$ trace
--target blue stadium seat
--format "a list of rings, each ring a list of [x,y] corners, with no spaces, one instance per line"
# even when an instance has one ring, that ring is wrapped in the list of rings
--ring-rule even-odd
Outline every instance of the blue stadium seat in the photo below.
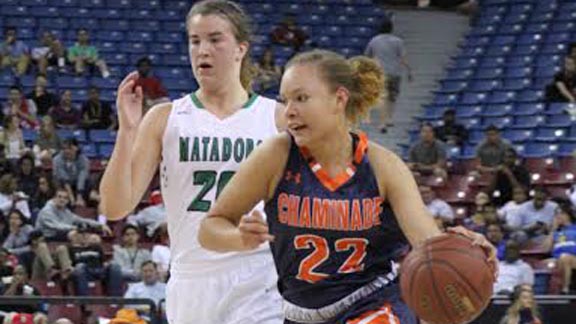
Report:
[[[546,43],[554,43],[552,44],[566,43],[570,42],[571,37],[570,33],[566,33],[557,33],[549,34],[546,38]]]
[[[548,31],[549,29],[549,24],[546,22],[541,22],[539,23],[534,23],[527,25],[524,31],[527,33],[533,33],[531,34],[538,33],[543,33]]]
[[[164,55],[162,56],[161,57],[161,64],[167,66],[182,66],[182,67],[186,66],[186,67],[190,65],[190,63],[188,55]],[[256,54],[254,50],[254,48],[252,48],[254,54]]]
[[[153,19],[153,14],[151,10],[145,9],[142,9],[138,10],[132,10],[128,11],[128,18],[134,20],[148,20]]]
[[[20,0],[19,3],[24,6],[36,6],[43,7],[49,5],[47,0]],[[19,1],[13,1],[16,3]],[[5,2],[9,2],[7,1],[2,1]]]
[[[14,85],[15,81],[13,75],[10,73],[3,73],[1,74],[0,75],[0,87],[9,87],[13,85]]]
[[[541,51],[542,54],[563,54],[567,49],[566,45],[564,44],[545,44]]]
[[[459,102],[463,104],[470,105],[475,105],[484,103],[487,99],[488,95],[489,94],[481,92],[479,93],[472,92],[468,92],[470,93],[464,93],[461,97]]]
[[[162,23],[162,30],[169,32],[184,32],[186,29],[185,22],[179,21],[173,21],[175,22],[169,21],[167,21]]]
[[[122,19],[126,18],[124,14],[124,11],[117,9],[106,8],[104,9],[93,9],[92,12],[92,16],[99,19]]]
[[[164,9],[175,10],[186,12],[190,9],[190,2],[187,0],[180,0],[178,1],[167,1],[164,5]]]
[[[449,94],[451,95],[437,95],[434,100],[434,104],[437,105],[449,105],[454,104],[458,102],[458,96],[453,94]]]
[[[57,132],[58,135],[62,140],[74,138],[80,142],[85,142],[86,138],[84,130],[76,130],[62,129],[58,129]]]
[[[517,45],[511,53],[512,55],[519,56],[533,55],[539,52],[540,45]]]
[[[102,42],[97,44],[98,52],[101,53],[117,53],[119,50],[118,46],[116,42]]]
[[[154,43],[149,47],[149,51],[152,53],[161,54],[174,54],[178,51],[174,44],[170,43]]]
[[[490,56],[499,56],[497,57],[503,56],[509,54],[512,50],[512,46],[508,45],[501,46],[497,45],[495,45],[487,48],[486,52],[485,50],[485,55]]]
[[[523,103],[528,102],[541,102],[544,98],[544,91],[540,90],[522,90],[516,97],[516,101],[519,102]]]
[[[499,35],[500,34],[518,34],[524,31],[524,25],[520,23],[518,24],[502,24],[498,30]]]
[[[68,26],[68,22],[66,19],[62,18],[42,18],[38,20],[38,27],[41,29],[66,29]]]
[[[128,64],[127,58],[126,54],[122,53],[114,54],[109,54],[105,53],[102,55],[105,61],[110,65],[115,65],[113,64],[119,65],[123,65]]]
[[[505,116],[510,115],[513,109],[513,105],[509,104],[498,104],[494,105],[489,105],[485,106],[482,112],[482,116],[487,117],[501,117]]]
[[[494,104],[503,104],[508,103],[514,101],[516,97],[516,93],[511,91],[494,91],[489,97],[488,96],[487,103]]]
[[[558,144],[554,144],[537,142],[530,142],[525,145],[525,148],[523,154],[524,157],[535,158],[546,158],[554,156],[558,150],[559,146]]]
[[[479,61],[475,58],[471,58],[465,57],[463,58],[457,59],[452,63],[451,68],[456,69],[467,69],[474,68],[479,65]]]
[[[100,27],[100,22],[96,19],[91,19],[93,18],[88,19],[72,18],[69,21],[69,25],[72,29],[76,30],[81,28],[85,28],[89,30],[98,30]]]
[[[31,143],[35,142],[38,137],[38,133],[37,131],[32,129],[28,129],[24,128],[22,131],[23,138],[26,143]]]
[[[488,45],[491,41],[491,37],[483,36],[479,37],[467,37],[464,43],[463,42],[463,47],[467,47],[474,48]]]
[[[72,100],[82,102],[87,100],[88,98],[88,90],[84,88],[82,89],[73,89],[72,92]]]
[[[522,67],[529,66],[533,63],[534,59],[532,56],[511,56],[506,62],[506,66],[509,67]]]
[[[536,128],[537,127],[545,122],[545,117],[543,116],[536,115],[534,116],[516,116],[514,119],[514,124],[510,127],[517,129],[521,128],[526,129]]]
[[[522,104],[517,104],[514,106],[514,110],[512,112],[514,116],[532,116],[544,113],[545,105],[541,103],[524,103]]]
[[[148,52],[147,48],[145,43],[139,42],[130,42],[124,44],[124,51],[125,53],[136,54],[144,54]]]
[[[168,91],[183,92],[190,92],[198,87],[198,86],[193,79],[185,78],[177,78],[179,79],[171,78],[164,78],[163,77],[162,82],[164,86]]]
[[[157,41],[161,42],[180,43],[186,42],[186,40],[185,35],[181,32],[163,32],[159,31],[157,32],[156,33],[156,37]]]
[[[576,142],[565,142],[560,144],[557,152],[557,156],[562,157],[569,157],[573,156],[574,152],[576,152]]]
[[[477,129],[481,128],[481,119],[476,117],[472,117],[474,118],[459,118],[459,121],[465,128],[470,129]]]
[[[560,55],[541,55],[543,56],[538,56],[536,59],[535,65],[540,68],[541,67],[553,68],[554,67],[560,65],[564,57]]]
[[[94,86],[100,89],[116,89],[120,83],[121,80],[112,78],[105,78],[93,77],[90,81],[90,85]]]
[[[89,131],[89,135],[90,141],[91,141],[95,143],[114,143],[116,139],[116,132],[112,132],[108,130],[91,130]]]
[[[541,142],[555,142],[567,136],[568,132],[565,128],[561,128],[541,127],[536,130],[536,133],[534,139]]]
[[[528,141],[532,139],[534,131],[529,129],[505,129],[502,133],[502,137],[513,143],[523,143]]]
[[[55,18],[60,17],[59,8],[57,7],[44,7],[34,6],[29,9],[29,12],[32,16],[37,17],[50,17]]]
[[[471,144],[475,145],[481,142],[485,137],[485,132],[482,130],[474,130],[470,132],[469,131],[468,142],[470,144]]]
[[[545,112],[547,114],[556,115],[565,113],[567,109],[571,109],[576,108],[576,104],[566,103],[549,103]]]
[[[136,30],[146,31],[150,31],[151,32],[156,31],[160,29],[160,24],[158,21],[154,20],[140,20],[136,21],[133,21],[131,27]]]
[[[502,76],[504,71],[502,68],[492,68],[488,69],[484,69],[476,71],[475,76],[476,78],[481,79],[496,79]]]
[[[572,32],[576,30],[576,23],[575,23],[571,21],[559,21],[557,22],[553,22],[551,27],[551,31],[555,33],[560,32]]]
[[[512,124],[513,120],[513,118],[508,116],[504,116],[500,117],[484,117],[482,121],[482,127],[485,128],[492,125],[498,128],[499,129],[503,129],[507,127]]]
[[[441,84],[440,88],[435,92],[442,93],[450,93],[459,92],[466,88],[467,86],[467,82],[463,81],[443,81],[445,82],[441,82]]]
[[[32,17],[10,17],[6,19],[6,25],[16,27],[21,27],[32,28],[36,26],[36,19]],[[17,32],[18,36],[22,36],[18,33],[19,29]]]
[[[555,17],[557,20],[558,21],[575,21],[576,19],[576,11],[561,11],[563,12],[559,12],[559,14]]]
[[[479,105],[475,105],[471,106],[467,105],[462,105],[464,106],[457,106],[456,113],[456,117],[459,118],[469,118],[478,117],[482,114],[483,108],[483,106]]]
[[[152,42],[154,39],[154,35],[152,32],[140,31],[130,31],[126,33],[126,40],[130,41],[141,42]]]
[[[522,90],[528,88],[531,84],[531,79],[529,78],[516,78],[514,79],[505,79],[500,88],[501,90],[508,91],[513,91]]]
[[[4,5],[0,7],[0,15],[4,17],[11,16],[30,16],[30,11],[29,13],[28,7],[24,6],[23,6]]]
[[[155,17],[155,19],[165,21],[163,20],[172,21],[179,21],[183,19],[184,19],[185,14],[184,16],[181,12],[174,10],[169,10],[163,9],[165,10],[158,10],[154,13]],[[259,21],[261,20],[257,20],[256,17],[255,12],[253,15],[255,21]]]
[[[130,30],[130,24],[128,20],[114,19],[108,19],[106,20],[102,20],[101,23],[101,28],[105,30],[116,31],[126,31]]]
[[[56,82],[61,89],[83,89],[87,87],[88,85],[87,79],[85,77],[63,76],[58,76],[56,80]]]
[[[476,80],[478,81],[474,81],[468,86],[467,91],[482,92],[495,90],[501,88],[502,84],[500,81],[492,80]],[[466,81],[462,81],[460,82],[464,82]]]
[[[566,114],[558,114],[556,115],[549,115],[547,119],[546,120],[546,125],[550,127],[569,127],[575,122],[569,118]]]
[[[445,76],[444,80],[466,80],[470,78],[474,73],[474,69],[457,69],[455,70],[448,70],[448,74]]]

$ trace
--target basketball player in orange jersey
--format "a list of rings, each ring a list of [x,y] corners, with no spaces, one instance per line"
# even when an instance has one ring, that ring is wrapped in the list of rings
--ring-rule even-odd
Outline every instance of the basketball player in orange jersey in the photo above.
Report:
[[[102,211],[111,220],[121,219],[137,205],[160,164],[162,192],[166,206],[171,255],[170,278],[167,288],[167,316],[170,324],[250,324],[254,323],[275,324],[282,323],[281,299],[276,287],[277,278],[270,250],[267,246],[245,253],[218,254],[201,248],[197,240],[197,233],[200,223],[216,197],[244,159],[265,139],[278,133],[278,127],[282,127],[282,107],[273,100],[261,97],[250,92],[249,49],[250,27],[248,18],[238,5],[230,1],[210,0],[197,2],[191,9],[186,22],[190,58],[193,72],[200,86],[199,90],[175,101],[154,107],[142,118],[142,88],[134,87],[138,74],[131,73],[119,87],[117,102],[120,126],[113,154],[101,183]]]
[[[269,240],[279,276],[279,288],[284,300],[285,323],[353,324],[357,323],[416,324],[416,318],[400,298],[395,261],[407,250],[409,244],[415,246],[441,233],[427,212],[410,171],[395,154],[368,140],[364,134],[351,132],[348,127],[367,113],[380,97],[384,78],[378,64],[364,56],[347,60],[340,55],[327,51],[313,51],[297,55],[288,63],[281,84],[281,100],[286,106],[288,131],[265,142],[245,162],[221,194],[203,222],[199,233],[201,246],[220,252],[249,251]],[[487,257],[495,267],[495,250],[481,234],[458,228],[453,230],[471,238],[487,250]],[[262,200],[266,201],[267,222],[255,211],[242,223],[240,218]]]

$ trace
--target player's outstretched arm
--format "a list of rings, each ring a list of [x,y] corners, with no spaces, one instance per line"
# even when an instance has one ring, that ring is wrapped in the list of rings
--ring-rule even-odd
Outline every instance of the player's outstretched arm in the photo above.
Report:
[[[199,232],[199,242],[204,248],[220,252],[239,251],[244,251],[253,249],[265,242],[273,239],[269,234],[267,225],[262,216],[258,212],[242,217],[251,211],[260,201],[270,199],[273,195],[281,177],[287,161],[290,144],[290,139],[287,134],[281,134],[277,136],[267,140],[251,153],[248,159],[241,164],[238,171],[226,186],[202,223]]]
[[[384,199],[390,203],[400,226],[412,246],[418,245],[428,238],[441,234],[432,217],[427,210],[420,195],[415,181],[410,171],[406,165],[398,156],[382,147],[371,142],[368,151],[370,161],[374,167],[374,171],[377,177],[380,191]]]
[[[149,184],[160,162],[161,146],[161,141],[171,107],[170,102],[153,107],[142,119],[142,89],[134,86],[137,79],[137,73],[133,72],[124,79],[118,89],[117,105],[119,124],[119,129],[113,153],[104,173],[100,186],[101,198],[100,208],[103,214],[110,220],[116,220],[125,217],[138,203]]]

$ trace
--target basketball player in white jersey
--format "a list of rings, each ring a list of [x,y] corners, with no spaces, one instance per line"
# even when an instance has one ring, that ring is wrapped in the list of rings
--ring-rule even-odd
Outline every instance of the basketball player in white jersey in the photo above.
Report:
[[[192,70],[200,86],[198,91],[169,103],[156,106],[142,117],[142,89],[136,85],[137,73],[131,73],[119,85],[117,103],[120,126],[112,156],[101,183],[102,211],[110,220],[122,219],[138,204],[160,164],[162,191],[166,206],[171,254],[171,275],[167,289],[167,316],[170,324],[279,324],[283,322],[280,297],[276,287],[276,274],[269,247],[250,253],[218,254],[202,249],[197,240],[199,225],[221,190],[237,169],[239,165],[261,141],[276,134],[283,125],[281,107],[275,101],[249,93],[249,21],[241,8],[231,1],[209,0],[196,3],[187,15],[187,29]]]

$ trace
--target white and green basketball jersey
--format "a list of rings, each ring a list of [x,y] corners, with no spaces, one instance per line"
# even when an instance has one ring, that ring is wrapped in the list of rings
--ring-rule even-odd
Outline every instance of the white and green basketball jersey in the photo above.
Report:
[[[173,102],[163,138],[161,173],[162,194],[166,206],[171,254],[171,270],[175,273],[203,273],[227,267],[233,267],[238,257],[246,258],[254,254],[269,253],[268,245],[263,245],[261,249],[250,253],[215,253],[204,249],[200,246],[197,238],[200,223],[223,188],[237,170],[240,164],[261,142],[277,133],[275,121],[276,101],[253,94],[247,103],[233,115],[221,120],[205,109],[194,93]]]

